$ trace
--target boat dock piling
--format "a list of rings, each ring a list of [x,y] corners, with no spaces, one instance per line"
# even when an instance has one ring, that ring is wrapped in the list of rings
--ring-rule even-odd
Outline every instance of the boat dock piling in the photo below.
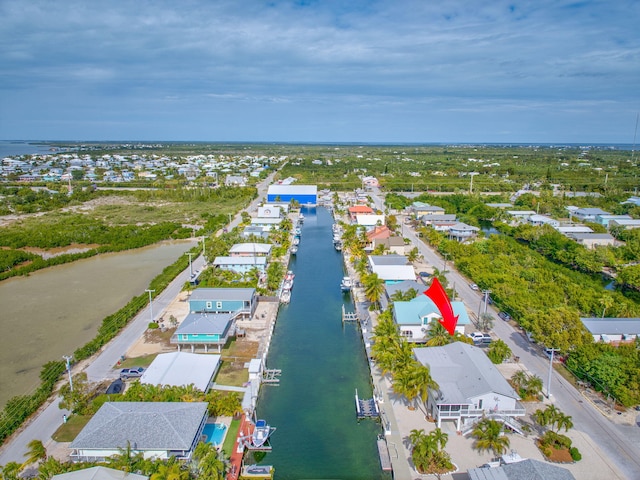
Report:
[[[342,322],[350,322],[355,321],[355,322],[359,321],[358,314],[354,312],[346,312],[345,306],[343,304],[342,307]]]
[[[273,385],[278,386],[280,379],[278,378],[281,374],[283,372],[279,369],[264,369],[263,374],[262,383],[269,385]]]

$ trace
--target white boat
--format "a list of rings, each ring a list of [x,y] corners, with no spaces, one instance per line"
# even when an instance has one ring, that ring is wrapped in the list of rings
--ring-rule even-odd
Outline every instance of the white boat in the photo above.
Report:
[[[300,238],[299,237],[295,237],[292,242],[294,246],[295,246],[299,245],[300,241]]]
[[[271,433],[271,427],[267,424],[265,420],[257,420],[255,423],[255,427],[252,436],[252,445],[255,447],[260,447],[264,445],[268,438]]]
[[[334,247],[336,250],[337,251],[342,251],[342,243],[340,241],[336,241],[335,243],[334,241]]]
[[[295,273],[294,275],[293,271],[290,270],[286,272],[285,280],[289,280],[293,281],[294,277],[295,279]]]
[[[300,214],[298,220],[300,223],[304,223],[305,216],[304,218],[304,216],[301,212]]]
[[[294,234],[298,236],[301,236],[301,229],[296,227],[294,231]]]
[[[340,285],[341,289],[343,292],[350,291],[353,285],[352,281],[349,276],[345,276],[342,280]]]
[[[291,247],[291,253],[292,255],[296,255],[298,250],[298,246],[295,246],[295,245]]]
[[[280,297],[281,302],[286,304],[290,303],[291,297],[291,291],[289,290],[283,290]]]

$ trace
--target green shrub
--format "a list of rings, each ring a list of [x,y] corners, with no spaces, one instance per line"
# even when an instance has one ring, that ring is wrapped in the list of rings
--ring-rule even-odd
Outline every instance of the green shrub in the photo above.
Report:
[[[570,450],[570,454],[573,460],[576,461],[576,462],[581,460],[582,456],[578,449],[575,447],[571,447]]]
[[[148,324],[148,328],[151,329],[155,329],[159,328],[159,324],[156,322],[151,322]]]

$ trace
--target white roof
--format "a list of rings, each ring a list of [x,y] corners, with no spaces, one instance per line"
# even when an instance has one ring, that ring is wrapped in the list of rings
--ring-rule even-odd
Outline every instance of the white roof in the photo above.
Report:
[[[252,253],[269,254],[272,248],[272,244],[258,243],[240,243],[232,246],[229,252],[232,253]]]
[[[379,278],[388,281],[415,280],[416,275],[412,265],[378,265],[372,267],[372,272],[377,274]]]
[[[56,475],[52,476],[52,480],[148,480],[148,476],[131,473],[101,466],[98,466]]]
[[[184,352],[170,352],[172,353],[159,354],[145,371],[140,379],[141,383],[156,385],[184,386],[192,384],[201,391],[205,392],[208,390],[209,384],[219,365],[220,361],[220,355],[214,354],[199,354]]]
[[[385,215],[361,214],[356,214],[356,220],[359,225],[368,226],[372,226],[377,225],[379,221],[381,225],[385,225]]]
[[[559,232],[564,234],[571,233],[591,233],[594,231],[590,228],[585,226],[560,226],[554,228]]]

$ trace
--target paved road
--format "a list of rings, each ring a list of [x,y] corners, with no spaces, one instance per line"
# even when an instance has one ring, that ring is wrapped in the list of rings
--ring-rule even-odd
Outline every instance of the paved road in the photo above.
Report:
[[[52,397],[46,405],[23,426],[21,431],[5,442],[0,451],[0,465],[5,465],[9,462],[14,461],[21,463],[25,460],[24,454],[28,451],[27,444],[34,439],[40,439],[46,447],[51,441],[51,437],[63,422],[63,415],[69,415],[70,411],[62,410],[58,407],[60,397]],[[96,382],[105,379],[116,378],[118,375],[117,362],[140,337],[144,333],[151,318],[150,306],[146,306],[129,324],[121,333],[104,347],[84,370],[87,374],[89,381]],[[180,292],[184,284],[190,279],[191,271],[188,267],[175,278],[165,290],[152,300],[153,316],[156,320],[160,315]],[[269,184],[273,181],[275,171],[258,185],[258,197],[247,207],[247,211],[253,211],[264,198]],[[201,255],[193,259],[191,268],[194,272],[204,268],[205,260]],[[239,213],[230,223],[229,228],[237,226],[242,219]],[[71,370],[76,374],[80,371],[78,366]]]
[[[640,478],[640,428],[636,426],[626,426],[613,423],[602,414],[578,391],[560,376],[552,371],[551,380],[551,399],[564,413],[573,417],[574,429],[585,433],[607,456],[603,461],[616,465],[631,479]],[[520,357],[520,362],[524,364],[529,371],[543,379],[546,393],[549,374],[549,360],[538,345],[530,343],[521,332],[497,317],[497,311],[489,305],[487,312],[493,314],[496,319],[493,331],[497,336],[508,344],[514,355]],[[472,312],[477,313],[483,304],[482,293],[471,289],[469,280],[454,269],[452,264],[448,261],[446,277],[450,286],[454,286],[458,296]],[[403,236],[410,239],[413,245],[417,246],[425,261],[440,270],[444,268],[445,259],[420,240],[409,226],[403,225]],[[377,208],[384,210],[382,198],[379,189],[374,189],[372,197]]]

